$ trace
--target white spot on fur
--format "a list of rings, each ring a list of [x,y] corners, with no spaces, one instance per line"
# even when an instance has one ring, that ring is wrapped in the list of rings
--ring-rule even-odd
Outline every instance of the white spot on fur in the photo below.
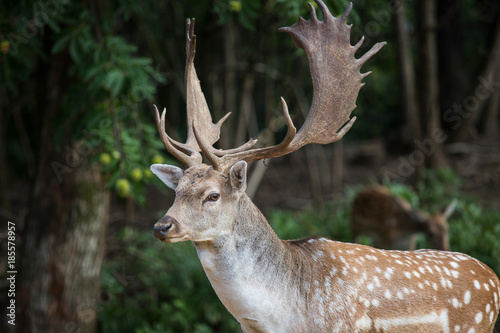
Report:
[[[372,325],[372,321],[371,318],[366,315],[365,315],[355,323],[357,331],[365,331],[370,329]]]
[[[385,297],[390,300],[392,296],[389,290],[386,290],[384,294]]]
[[[475,317],[475,320],[478,325],[482,320],[483,318],[483,316],[482,312],[478,312]]]
[[[424,315],[409,317],[399,317],[388,319],[375,319],[374,321],[375,331],[379,332],[383,332],[388,331],[396,332],[398,327],[402,326],[402,327],[410,325],[435,324],[439,324],[443,328],[442,332],[449,332],[448,315],[447,311],[444,311],[439,314],[435,312],[432,312]],[[371,327],[367,328],[370,329]]]
[[[460,330],[460,325],[456,325],[455,328],[455,332],[459,332]]]
[[[459,264],[453,261],[451,261],[450,264],[453,268],[458,268],[459,266]]]
[[[476,280],[473,281],[473,282],[476,289],[480,289],[481,288],[480,283]]]
[[[469,304],[471,299],[471,294],[469,290],[467,290],[464,295],[464,302],[465,304]]]
[[[452,301],[453,306],[456,308],[460,307],[459,306],[459,303],[457,299],[455,298],[453,298]]]

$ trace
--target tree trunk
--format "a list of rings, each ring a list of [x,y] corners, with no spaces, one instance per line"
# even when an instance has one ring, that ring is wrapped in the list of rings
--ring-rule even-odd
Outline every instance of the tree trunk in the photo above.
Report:
[[[463,141],[467,139],[477,122],[487,102],[495,91],[499,86],[497,73],[500,66],[500,21],[498,21],[495,32],[493,45],[483,71],[479,77],[479,82],[475,88],[473,93],[467,99],[471,100],[471,105],[464,100],[464,114],[462,124],[457,133],[456,141]]]
[[[470,83],[470,78],[472,74],[470,66],[464,58],[465,40],[464,35],[466,28],[464,25],[464,10],[461,2],[453,0],[441,0],[437,2],[437,15],[439,24],[439,28],[437,32],[437,45],[439,57],[438,61],[439,71],[439,76],[440,106],[443,113],[443,121],[442,125],[447,129],[455,130],[452,123],[446,121],[444,114],[463,99],[467,95]]]
[[[109,205],[109,198],[97,166],[90,164],[90,148],[84,144],[72,145],[70,139],[62,140],[62,152],[58,151],[54,133],[53,119],[60,111],[60,105],[65,93],[69,60],[67,54],[61,53],[50,57],[47,63],[40,64],[38,81],[46,83],[38,88],[39,126],[37,164],[36,172],[31,188],[29,211],[23,232],[23,241],[19,257],[22,261],[18,263],[19,285],[16,301],[17,314],[15,327],[18,332],[79,332],[84,333],[96,332],[97,306],[101,266],[104,255],[104,235]]]
[[[436,16],[436,0],[423,0],[421,14],[423,18],[423,43],[422,47],[423,53],[423,88],[424,86],[423,96],[422,115],[424,115],[424,138],[425,142],[416,142],[419,146],[427,148],[422,150],[426,160],[426,166],[430,168],[436,168],[443,167],[447,164],[446,159],[441,142],[434,140],[436,130],[441,130],[440,115],[438,77],[436,32],[437,27]]]
[[[105,235],[109,206],[109,196],[100,176],[99,169],[95,165],[91,167],[82,166],[75,169],[71,178],[67,176],[62,183],[58,182],[55,176],[46,175],[36,182],[34,196],[26,226],[26,231],[20,273],[21,277],[18,332],[64,332],[68,331],[85,333],[96,332],[97,314],[97,304],[99,297],[101,267],[104,256]]]
[[[500,87],[497,87],[492,97],[485,117],[484,126],[484,136],[487,138],[494,138],[498,137],[499,133],[499,123],[500,101]],[[496,78],[500,78],[499,72]],[[500,71],[497,68],[497,73]],[[499,79],[497,79],[497,82],[500,81]]]
[[[333,150],[332,173],[332,194],[335,199],[341,196],[342,187],[344,174],[344,160],[343,156],[344,146],[344,141],[340,140],[333,144]]]
[[[236,70],[237,62],[237,28],[233,20],[231,18],[227,23],[226,29],[224,29],[225,37],[223,42],[224,44],[224,60],[225,58],[224,67],[224,106],[225,110],[224,114],[227,112],[233,112],[233,118],[237,109],[237,104],[236,100],[237,94],[237,74]],[[231,147],[236,146],[234,141],[235,133],[230,131],[230,126],[226,125],[221,128],[221,146],[224,147]]]
[[[5,101],[5,97],[6,95],[4,87],[0,87],[0,194],[0,208],[10,212],[10,202],[8,194],[8,180],[6,152],[6,128],[7,118],[2,101]]]
[[[414,66],[414,62],[411,55],[411,39],[408,30],[408,24],[406,19],[403,1],[399,0],[392,1],[392,4],[396,19],[396,27],[398,46],[398,56],[400,71],[400,80],[402,84],[403,100],[403,105],[406,117],[406,122],[404,130],[404,134],[406,134],[405,141],[412,141],[416,139],[421,140],[422,131],[419,116],[419,105],[418,101]]]

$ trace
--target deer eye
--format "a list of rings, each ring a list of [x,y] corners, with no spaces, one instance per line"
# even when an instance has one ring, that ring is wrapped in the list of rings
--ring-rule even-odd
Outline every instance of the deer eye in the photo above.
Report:
[[[212,193],[208,195],[205,201],[214,202],[218,200],[220,196],[220,194],[216,193]]]

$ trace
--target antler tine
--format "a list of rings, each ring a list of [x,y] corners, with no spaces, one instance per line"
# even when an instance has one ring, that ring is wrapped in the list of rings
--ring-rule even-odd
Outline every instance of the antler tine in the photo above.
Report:
[[[201,156],[198,152],[193,152],[189,155],[185,154],[181,150],[174,146],[175,141],[170,138],[166,132],[165,127],[165,122],[166,108],[162,111],[161,118],[157,107],[154,104],[155,110],[155,117],[157,126],[162,142],[169,153],[175,158],[188,168],[193,165],[201,163]]]
[[[249,150],[237,152],[238,153],[228,154],[224,155],[219,161],[219,170],[225,170],[239,160],[252,161],[282,156],[294,151],[296,149],[290,149],[290,144],[296,136],[296,129],[290,116],[286,101],[281,97],[283,112],[287,126],[287,134],[281,143],[274,146]]]
[[[229,117],[230,113],[228,113],[215,124],[212,123],[212,117],[201,88],[200,82],[198,78],[194,67],[194,63],[196,43],[196,35],[194,35],[194,29],[195,19],[187,19],[186,24],[186,48],[187,56],[185,72],[185,81],[187,108],[187,113],[188,133],[186,145],[194,148],[198,151],[201,151],[200,143],[197,139],[192,126],[196,126],[198,130],[197,136],[203,139],[208,151],[215,154],[231,153],[239,150],[231,150],[227,152],[218,150],[212,147],[214,143],[218,141],[220,137],[220,129],[225,120]],[[253,141],[251,140],[241,148],[247,150]]]
[[[194,123],[192,125],[193,132],[198,143],[203,153],[203,154],[216,170],[220,170],[219,158],[212,152],[212,147],[208,145],[203,137],[199,135],[199,134]]]

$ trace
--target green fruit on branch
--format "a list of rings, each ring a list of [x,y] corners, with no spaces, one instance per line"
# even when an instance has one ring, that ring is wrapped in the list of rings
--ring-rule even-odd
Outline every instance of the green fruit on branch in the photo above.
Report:
[[[162,156],[157,154],[153,156],[152,161],[153,164],[163,164],[164,162],[164,160]]]
[[[130,183],[127,179],[121,178],[116,181],[115,188],[118,196],[122,198],[125,198],[129,196],[130,194],[131,187]]]
[[[106,153],[102,153],[101,155],[100,153],[99,159],[100,163],[104,166],[106,166],[110,164],[112,160],[110,154]]]
[[[134,168],[130,173],[130,177],[133,181],[138,182],[142,179],[143,175],[142,171],[140,169],[136,168]]]

